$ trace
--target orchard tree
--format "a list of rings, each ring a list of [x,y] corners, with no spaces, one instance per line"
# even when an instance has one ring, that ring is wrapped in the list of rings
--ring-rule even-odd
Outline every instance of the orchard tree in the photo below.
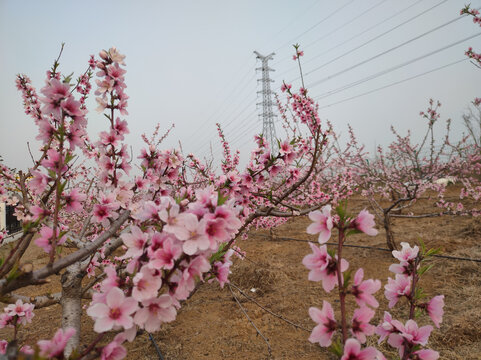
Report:
[[[345,167],[351,170],[363,196],[367,198],[375,214],[382,223],[386,233],[386,242],[389,249],[393,250],[397,248],[392,229],[392,217],[418,218],[448,215],[461,215],[472,214],[476,215],[480,212],[475,208],[466,209],[461,202],[462,197],[466,197],[467,189],[473,187],[477,182],[473,176],[474,166],[473,158],[467,155],[464,149],[469,148],[466,137],[454,144],[450,141],[450,119],[446,123],[446,130],[441,142],[435,140],[435,126],[439,121],[440,116],[438,109],[442,104],[430,100],[428,110],[420,113],[426,124],[426,131],[420,142],[413,142],[410,131],[406,136],[402,136],[391,126],[392,131],[396,139],[385,149],[378,145],[377,152],[373,157],[365,150],[364,146],[359,144],[352,128],[350,128],[350,140],[344,150],[339,149],[338,153]],[[426,195],[433,199],[438,209],[424,213],[413,213],[408,210],[422,197]],[[445,196],[447,186],[457,181],[465,185],[456,201],[448,201]]]
[[[0,166],[0,200],[16,204],[16,215],[23,223],[23,233],[0,264],[0,294],[2,301],[16,305],[14,310],[7,306],[0,322],[0,327],[13,327],[13,335],[9,342],[3,341],[0,350],[14,356],[24,355],[47,358],[62,358],[64,353],[74,359],[96,356],[119,359],[127,354],[122,342],[133,340],[140,328],[153,333],[165,322],[173,321],[184,300],[188,298],[199,280],[217,279],[221,286],[226,284],[236,240],[253,225],[269,227],[292,216],[305,214],[339,197],[327,195],[315,183],[328,133],[322,126],[314,103],[303,90],[298,94],[288,90],[287,105],[293,115],[289,129],[304,128],[303,133],[288,130],[287,138],[279,141],[280,152],[274,154],[262,134],[255,137],[256,146],[245,169],[239,170],[239,152],[232,155],[219,127],[219,132],[225,152],[220,175],[191,154],[184,158],[178,149],[163,150],[159,147],[167,134],[160,136],[158,126],[152,137],[142,136],[145,144],[138,157],[138,170],[131,170],[135,163],[124,137],[128,133],[127,114],[128,96],[126,92],[124,55],[112,48],[100,52],[99,58],[91,57],[86,71],[75,81],[59,71],[60,54],[47,75],[45,84],[38,94],[26,75],[17,76],[17,87],[22,93],[25,111],[38,127],[37,139],[41,142],[40,155],[28,170],[16,172],[4,165]],[[60,303],[62,310],[62,327],[51,340],[30,344],[19,343],[19,328],[31,321],[33,310]],[[95,138],[88,136],[86,100],[90,93],[95,73],[97,110],[106,118],[106,129]],[[92,343],[80,348],[81,298],[92,298],[86,312],[94,321],[94,331],[99,334]],[[20,288],[41,285],[52,280],[54,275],[60,275],[59,292],[29,298],[15,293]],[[48,255],[48,263],[39,268],[26,267],[25,252],[31,246],[37,246]],[[117,335],[107,344],[102,342],[110,331]]]

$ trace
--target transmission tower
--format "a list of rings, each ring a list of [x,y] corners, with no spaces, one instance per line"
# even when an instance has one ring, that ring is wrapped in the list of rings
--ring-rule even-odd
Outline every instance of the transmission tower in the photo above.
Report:
[[[270,144],[272,154],[277,154],[279,150],[275,131],[274,120],[276,116],[273,111],[273,106],[271,84],[274,80],[270,79],[269,72],[274,70],[268,66],[268,61],[273,59],[274,53],[264,56],[255,50],[256,58],[261,60],[262,66],[256,70],[262,70],[262,79],[257,80],[262,82],[262,90],[257,92],[258,93],[262,94],[262,102],[256,105],[262,105],[262,112],[258,117],[262,117],[263,125],[263,129],[262,133],[264,137]]]

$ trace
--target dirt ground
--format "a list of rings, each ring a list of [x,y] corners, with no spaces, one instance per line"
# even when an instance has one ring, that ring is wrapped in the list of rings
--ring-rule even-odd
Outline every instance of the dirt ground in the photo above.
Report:
[[[165,325],[153,336],[165,360],[184,359],[327,359],[333,358],[326,350],[308,341],[309,331],[314,325],[307,312],[310,306],[322,307],[323,299],[330,300],[336,310],[337,301],[334,291],[326,295],[320,283],[307,281],[308,270],[300,262],[311,251],[306,240],[316,241],[316,237],[304,232],[310,221],[307,217],[294,219],[275,229],[273,238],[267,231],[252,231],[247,240],[240,241],[239,246],[248,253],[245,261],[235,258],[230,278],[232,286],[219,287],[218,283],[202,284],[181,309],[174,323]],[[445,315],[440,329],[434,329],[430,339],[430,346],[440,352],[442,359],[481,359],[481,263],[438,258],[432,261],[436,266],[423,277],[421,285],[429,297],[440,294],[445,294]],[[394,219],[394,229],[396,242],[406,241],[414,245],[421,238],[428,247],[440,248],[444,255],[481,259],[481,218],[447,216],[427,219]],[[363,266],[366,278],[379,278],[385,286],[389,275],[388,268],[394,261],[389,252],[345,247],[344,255],[353,270]],[[31,343],[40,338],[50,338],[54,329],[60,326],[60,307],[55,305],[37,311],[32,323],[25,327],[20,337]],[[142,333],[129,347],[128,359],[159,359],[158,355],[147,333]],[[372,237],[362,234],[350,237],[347,244],[364,245],[385,248],[384,230],[380,228],[379,235]],[[376,294],[381,303],[372,324],[378,324],[388,306],[382,289]],[[87,343],[94,338],[91,320],[85,316],[82,342]],[[38,289],[23,289],[23,294],[33,296],[45,291],[57,291],[55,281]],[[356,197],[349,202],[349,209],[354,214],[368,205],[363,198]],[[34,267],[43,262],[43,255],[35,247],[26,254]],[[432,209],[433,199],[423,199],[415,206],[414,211],[419,212]],[[406,303],[390,311],[396,318],[405,319],[408,312]],[[265,340],[258,335],[249,318],[269,342],[271,357]],[[285,319],[278,318],[242,295],[238,289],[269,311]],[[386,358],[395,358],[396,353],[383,346]],[[421,317],[420,324],[432,324],[429,319]],[[243,313],[236,299],[247,313],[249,320]],[[0,334],[3,338],[8,336],[3,329]],[[283,239],[293,238],[301,241]]]

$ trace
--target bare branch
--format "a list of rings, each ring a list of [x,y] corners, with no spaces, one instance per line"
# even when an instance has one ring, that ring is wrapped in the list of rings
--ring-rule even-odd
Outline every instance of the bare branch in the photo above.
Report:
[[[20,275],[17,279],[9,281],[5,279],[0,280],[0,294],[3,295],[9,292],[22,287],[34,284],[45,283],[45,279],[49,276],[56,273],[70,265],[76,262],[84,259],[101,246],[106,241],[115,234],[118,229],[126,222],[130,215],[130,210],[125,210],[116,221],[114,221],[109,229],[103,233],[94,241],[90,243],[85,247],[38,270]]]

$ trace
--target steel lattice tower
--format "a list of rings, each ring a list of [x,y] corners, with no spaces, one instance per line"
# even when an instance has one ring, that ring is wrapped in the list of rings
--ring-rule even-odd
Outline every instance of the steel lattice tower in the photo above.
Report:
[[[262,105],[262,113],[258,115],[262,117],[263,125],[262,133],[265,138],[270,144],[272,154],[277,154],[279,150],[278,144],[277,142],[274,121],[276,116],[273,111],[273,106],[271,84],[274,80],[270,79],[269,72],[274,70],[268,66],[268,61],[273,59],[274,53],[264,56],[255,50],[254,52],[259,60],[261,60],[262,66],[256,70],[262,70],[262,79],[257,80],[262,82],[262,90],[257,92],[258,93],[262,94],[262,102],[256,105]]]

